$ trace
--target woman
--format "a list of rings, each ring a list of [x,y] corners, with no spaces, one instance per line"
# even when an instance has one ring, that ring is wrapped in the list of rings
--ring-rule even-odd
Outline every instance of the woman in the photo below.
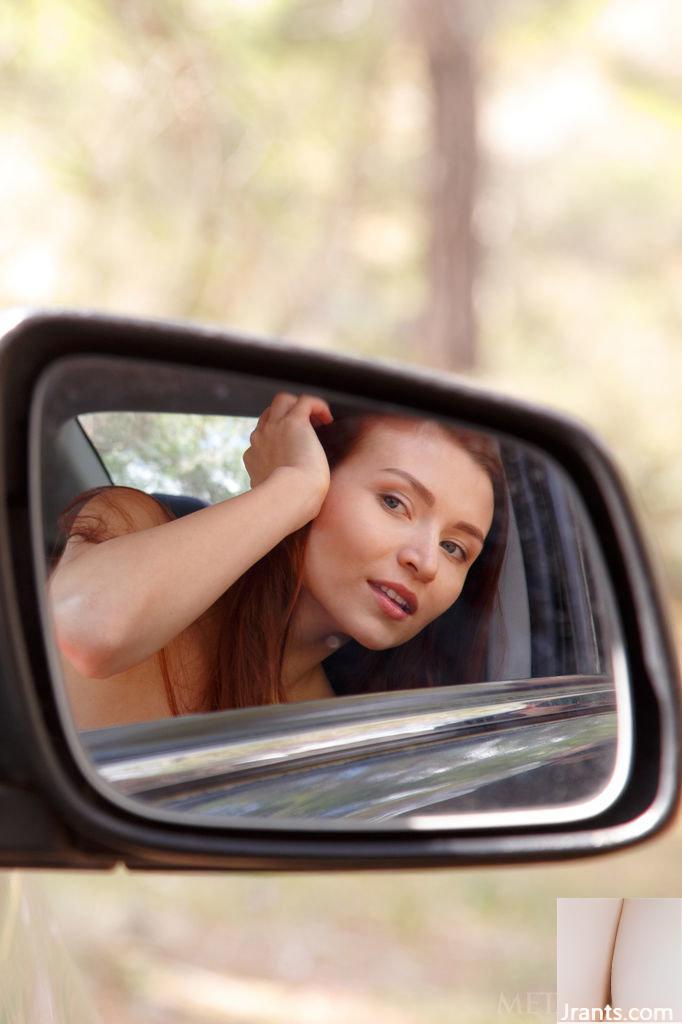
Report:
[[[244,459],[253,488],[248,492],[176,520],[155,499],[129,488],[105,488],[79,497],[61,518],[69,540],[49,582],[55,633],[77,725],[88,728],[190,712],[327,697],[339,693],[405,688],[482,678],[487,635],[506,539],[507,512],[503,470],[494,443],[483,435],[408,418],[372,414],[333,416],[327,403],[316,397],[281,392],[259,418]],[[467,600],[450,620],[463,587],[468,575]],[[455,643],[443,644],[445,634],[455,633]]]

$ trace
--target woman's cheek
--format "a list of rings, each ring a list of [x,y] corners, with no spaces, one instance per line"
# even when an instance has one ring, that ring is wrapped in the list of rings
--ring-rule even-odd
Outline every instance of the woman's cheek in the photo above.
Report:
[[[382,554],[382,549],[385,545],[385,533],[382,537],[380,527],[371,514],[371,510],[367,510],[360,505],[355,505],[345,509],[344,514],[336,517],[335,529],[329,539],[336,544],[336,554],[347,567],[349,558],[360,559],[364,562]]]
[[[453,585],[452,581],[440,597],[437,603],[437,608],[429,621],[432,621],[448,610],[459,598],[461,594],[466,576],[466,572]]]

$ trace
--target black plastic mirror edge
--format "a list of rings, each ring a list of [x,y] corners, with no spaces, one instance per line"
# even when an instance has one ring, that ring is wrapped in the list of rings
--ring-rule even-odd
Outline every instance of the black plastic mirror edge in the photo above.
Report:
[[[680,722],[677,664],[666,618],[632,508],[610,456],[585,428],[556,413],[426,371],[307,350],[191,324],[135,319],[66,310],[5,315],[5,333],[0,339],[0,721],[0,866],[97,868],[122,863],[139,868],[174,869],[284,870],[396,868],[511,863],[589,856],[643,841],[671,823],[678,802]],[[229,369],[396,403],[432,414],[457,415],[487,429],[505,431],[544,449],[567,469],[590,511],[619,602],[634,687],[635,728],[633,771],[619,800],[600,816],[576,825],[473,832],[320,833],[272,832],[247,828],[221,831],[150,823],[144,816],[125,812],[94,791],[81,775],[64,737],[54,699],[39,622],[35,569],[30,542],[28,476],[29,414],[32,391],[38,376],[54,359],[89,352]]]

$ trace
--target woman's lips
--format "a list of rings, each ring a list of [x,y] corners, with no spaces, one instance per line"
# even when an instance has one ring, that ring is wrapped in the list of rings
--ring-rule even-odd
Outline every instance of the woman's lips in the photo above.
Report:
[[[369,585],[380,607],[388,616],[396,620],[402,620],[408,617],[408,613],[401,607],[382,590],[377,585],[370,582]]]

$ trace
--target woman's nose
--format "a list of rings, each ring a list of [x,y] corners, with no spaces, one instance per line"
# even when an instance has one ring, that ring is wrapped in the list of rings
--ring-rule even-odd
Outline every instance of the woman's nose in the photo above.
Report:
[[[399,564],[413,572],[417,578],[424,582],[428,582],[434,579],[437,573],[438,565],[438,546],[432,543],[423,543],[405,547],[401,549],[398,555]]]

